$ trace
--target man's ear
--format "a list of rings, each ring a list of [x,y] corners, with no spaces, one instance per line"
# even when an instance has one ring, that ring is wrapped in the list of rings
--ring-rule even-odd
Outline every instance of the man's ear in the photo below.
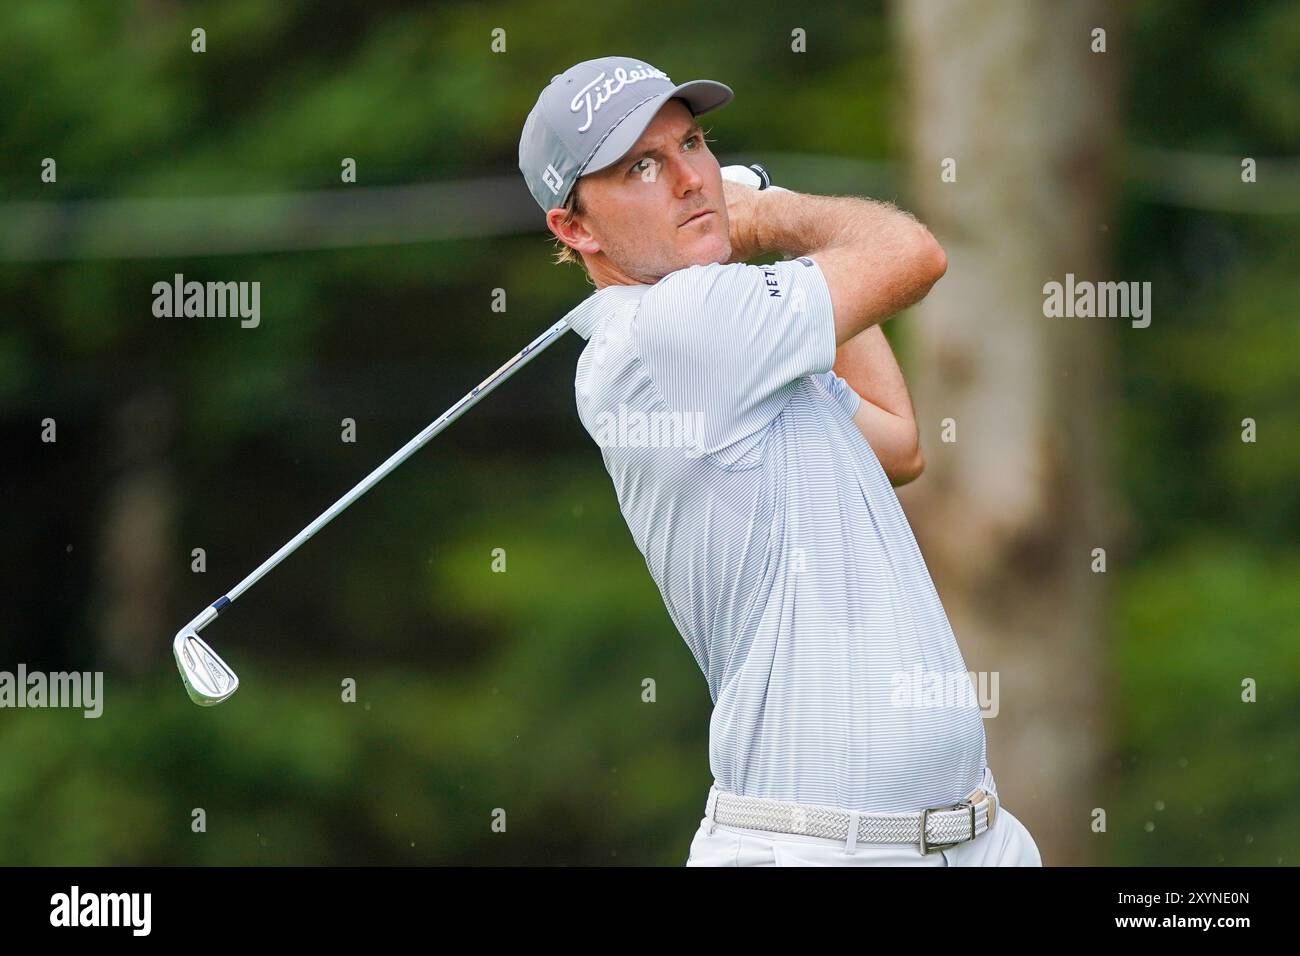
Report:
[[[547,212],[547,224],[553,234],[579,253],[592,254],[600,251],[600,244],[587,228],[582,215],[575,215],[566,224],[564,208],[556,208]]]

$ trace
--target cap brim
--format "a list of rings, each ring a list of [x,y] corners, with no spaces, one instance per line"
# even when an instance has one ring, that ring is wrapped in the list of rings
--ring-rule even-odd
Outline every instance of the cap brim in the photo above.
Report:
[[[634,145],[665,103],[672,98],[680,98],[686,101],[693,115],[698,116],[721,107],[730,101],[735,95],[729,86],[710,80],[696,80],[675,87],[638,105],[614,128],[579,172],[579,177],[600,171],[619,161]]]

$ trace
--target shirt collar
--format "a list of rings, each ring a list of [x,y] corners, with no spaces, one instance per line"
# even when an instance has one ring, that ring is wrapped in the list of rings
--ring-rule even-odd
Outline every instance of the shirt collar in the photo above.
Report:
[[[600,320],[619,304],[629,299],[638,297],[651,286],[644,284],[634,285],[612,285],[596,290],[566,316],[566,320],[572,330],[576,332],[584,339],[589,339]]]

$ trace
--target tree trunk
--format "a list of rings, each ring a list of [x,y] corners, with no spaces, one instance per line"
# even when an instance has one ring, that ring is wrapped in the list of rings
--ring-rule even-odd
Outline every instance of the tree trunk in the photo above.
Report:
[[[906,355],[927,465],[923,477],[899,491],[971,671],[998,672],[1000,713],[986,722],[988,758],[1006,805],[1033,833],[1047,865],[1097,862],[1106,852],[1091,828],[1093,808],[1100,808],[1108,732],[1103,687],[1106,574],[1092,572],[1093,548],[1113,549],[1113,513],[1102,440],[1114,419],[1104,376],[1110,340],[1125,320],[1044,317],[1044,282],[1099,277],[1110,221],[1117,52],[1093,53],[1091,30],[1116,25],[1107,5],[1091,0],[1068,4],[929,0],[899,3],[894,10],[906,79],[912,189],[917,213],[947,250],[950,270],[907,321]],[[942,163],[956,161],[956,182],[941,181]],[[943,441],[944,420],[955,422],[955,441]]]

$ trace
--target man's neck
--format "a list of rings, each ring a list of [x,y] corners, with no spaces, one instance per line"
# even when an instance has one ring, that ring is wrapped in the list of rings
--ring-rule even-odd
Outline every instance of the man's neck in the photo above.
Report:
[[[609,286],[627,286],[650,285],[657,281],[657,278],[639,279],[628,275],[606,258],[602,256],[598,258],[585,260],[589,276],[598,291]]]

